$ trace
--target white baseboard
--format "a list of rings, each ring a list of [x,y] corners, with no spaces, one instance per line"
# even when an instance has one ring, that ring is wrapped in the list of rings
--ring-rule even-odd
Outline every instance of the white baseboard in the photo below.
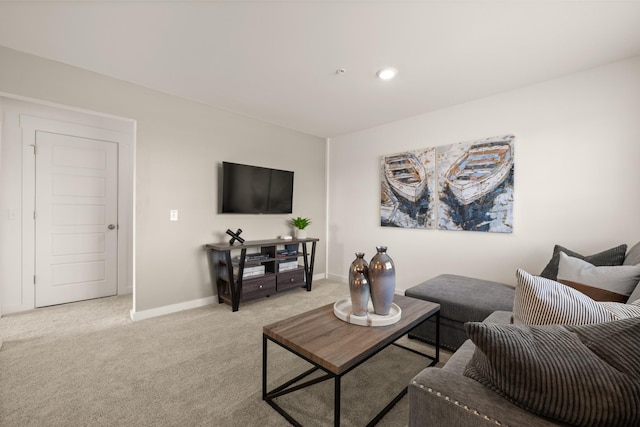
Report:
[[[217,302],[217,296],[212,296],[210,297],[202,298],[184,302],[136,312],[133,310],[130,311],[130,316],[133,321],[138,321],[174,313],[181,311],[200,307],[213,304]]]
[[[138,321],[169,314],[181,311],[213,304],[217,302],[217,295],[213,296],[179,303],[136,312],[133,310],[130,311],[130,318],[134,321]],[[327,278],[323,272],[318,274],[314,274],[313,280],[321,280]]]

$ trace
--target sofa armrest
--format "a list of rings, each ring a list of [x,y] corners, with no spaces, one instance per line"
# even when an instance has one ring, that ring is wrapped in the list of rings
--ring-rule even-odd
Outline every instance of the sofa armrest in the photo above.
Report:
[[[560,426],[564,425],[538,416],[514,405],[498,394],[474,380],[454,372],[450,372],[437,368],[427,368],[413,378],[408,387],[409,409],[409,427],[428,426],[445,426],[449,427],[472,426]]]

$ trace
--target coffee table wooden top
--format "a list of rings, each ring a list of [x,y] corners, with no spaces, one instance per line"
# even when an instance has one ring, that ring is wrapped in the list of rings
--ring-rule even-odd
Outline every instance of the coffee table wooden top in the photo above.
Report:
[[[393,301],[402,309],[402,318],[396,323],[388,326],[368,327],[351,324],[338,319],[333,312],[333,303],[271,324],[263,327],[263,334],[280,344],[335,374],[340,374],[357,365],[370,356],[398,339],[420,323],[438,312],[440,308],[439,304],[396,294]]]

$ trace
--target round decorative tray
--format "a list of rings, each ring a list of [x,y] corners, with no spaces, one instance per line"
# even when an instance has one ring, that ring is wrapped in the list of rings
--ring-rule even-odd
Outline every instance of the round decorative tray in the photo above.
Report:
[[[348,323],[363,326],[384,326],[396,323],[401,319],[401,308],[393,302],[388,315],[379,315],[374,313],[373,304],[369,302],[367,315],[361,316],[352,315],[352,306],[350,297],[335,302],[333,310],[336,317]]]

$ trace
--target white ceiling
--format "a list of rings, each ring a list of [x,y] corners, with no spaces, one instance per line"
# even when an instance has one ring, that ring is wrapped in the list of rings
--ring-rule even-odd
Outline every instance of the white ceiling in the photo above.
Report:
[[[0,41],[1,45],[298,130],[324,138],[352,132],[517,88],[640,54],[640,1],[516,0],[490,1],[330,1],[87,1],[0,2]],[[374,78],[377,69],[390,65],[400,69],[396,79],[387,83]],[[335,74],[338,67],[347,70],[344,75]]]

